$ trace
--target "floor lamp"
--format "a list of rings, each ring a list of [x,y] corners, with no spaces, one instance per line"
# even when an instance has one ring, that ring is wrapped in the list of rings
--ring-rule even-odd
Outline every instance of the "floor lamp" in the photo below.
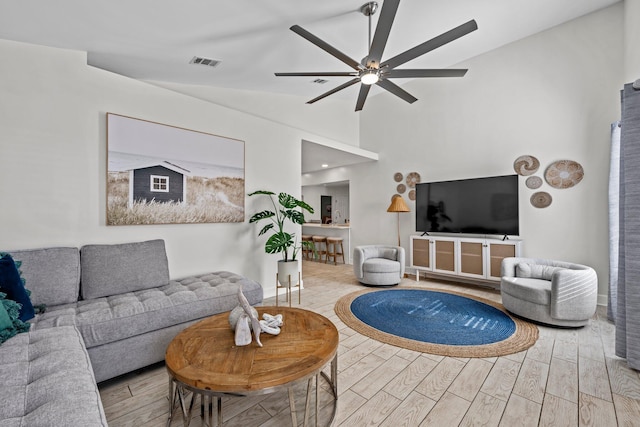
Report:
[[[392,198],[391,203],[386,212],[392,212],[398,214],[398,246],[400,246],[400,230],[399,217],[399,213],[404,212],[410,212],[410,210],[402,196],[397,195]]]

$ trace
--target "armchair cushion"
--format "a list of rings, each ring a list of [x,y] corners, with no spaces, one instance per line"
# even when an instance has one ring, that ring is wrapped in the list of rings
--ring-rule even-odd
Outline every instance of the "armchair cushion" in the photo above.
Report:
[[[371,258],[364,261],[363,266],[363,271],[366,273],[389,273],[398,272],[399,270],[398,262],[390,259],[382,258]]]
[[[562,267],[556,267],[548,265],[533,264],[527,263],[518,263],[516,267],[516,277],[539,279],[546,280],[551,280],[554,272],[564,268]]]
[[[546,280],[517,277],[506,277],[502,279],[501,287],[501,291],[509,294],[516,298],[533,303],[543,305],[550,305],[551,291],[551,282]]]

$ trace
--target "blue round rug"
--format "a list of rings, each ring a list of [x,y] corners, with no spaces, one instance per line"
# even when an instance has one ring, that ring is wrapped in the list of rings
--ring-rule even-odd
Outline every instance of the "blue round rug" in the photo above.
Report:
[[[396,288],[392,289],[359,291],[341,298],[336,304],[336,312],[346,324],[357,331],[380,341],[406,348],[438,354],[460,357],[487,357],[508,354],[524,350],[534,344],[538,336],[538,331],[536,326],[516,318],[511,317],[500,304],[480,298],[455,293],[415,288]]]

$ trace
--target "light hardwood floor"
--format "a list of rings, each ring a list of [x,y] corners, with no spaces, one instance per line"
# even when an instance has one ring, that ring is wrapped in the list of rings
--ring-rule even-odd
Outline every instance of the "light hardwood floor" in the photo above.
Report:
[[[333,321],[340,332],[337,415],[332,426],[439,426],[597,426],[640,426],[640,377],[638,372],[627,368],[625,361],[614,355],[614,326],[606,320],[602,306],[588,326],[580,329],[559,329],[539,326],[540,338],[528,351],[501,357],[477,359],[451,358],[401,349],[364,337],[344,325],[334,313],[334,304],[341,296],[363,288],[355,280],[350,265],[327,265],[305,261],[303,267],[304,286],[301,307],[321,313]],[[164,426],[168,415],[168,378],[163,365],[159,364],[100,384],[100,393],[110,426]],[[287,394],[283,392],[248,398],[224,398],[224,427],[283,426],[291,425]],[[488,288],[422,280],[418,283],[411,277],[402,280],[402,286],[450,289],[499,301],[500,294]],[[296,395],[298,422],[302,424],[305,387],[299,386]],[[327,400],[321,400],[320,422],[331,411]],[[275,305],[275,298],[266,299],[263,305]],[[298,297],[294,292],[293,305],[297,307]],[[194,419],[191,425],[200,425],[200,419]],[[183,425],[175,419],[171,426]]]

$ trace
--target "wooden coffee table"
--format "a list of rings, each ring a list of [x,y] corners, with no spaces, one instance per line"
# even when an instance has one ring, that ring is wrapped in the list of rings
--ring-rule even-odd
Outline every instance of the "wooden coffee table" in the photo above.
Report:
[[[165,357],[166,366],[170,377],[169,385],[170,409],[168,425],[172,419],[177,408],[181,408],[184,425],[188,425],[196,395],[201,397],[201,414],[209,426],[213,426],[213,405],[217,406],[217,425],[222,427],[222,396],[246,396],[269,393],[288,388],[292,425],[297,427],[293,390],[293,386],[302,381],[308,381],[304,425],[307,425],[311,389],[315,377],[316,400],[315,413],[318,426],[319,382],[321,376],[327,381],[333,395],[333,412],[327,425],[331,424],[335,415],[337,403],[337,351],[339,339],[335,325],[322,315],[304,309],[272,307],[256,307],[260,316],[264,313],[283,314],[284,324],[279,335],[260,334],[263,347],[258,347],[255,340],[248,346],[235,346],[234,335],[228,323],[228,312],[205,319],[187,328],[178,334],[168,346]],[[331,361],[331,376],[327,376],[322,370]],[[192,392],[191,397],[187,403],[188,392]]]

